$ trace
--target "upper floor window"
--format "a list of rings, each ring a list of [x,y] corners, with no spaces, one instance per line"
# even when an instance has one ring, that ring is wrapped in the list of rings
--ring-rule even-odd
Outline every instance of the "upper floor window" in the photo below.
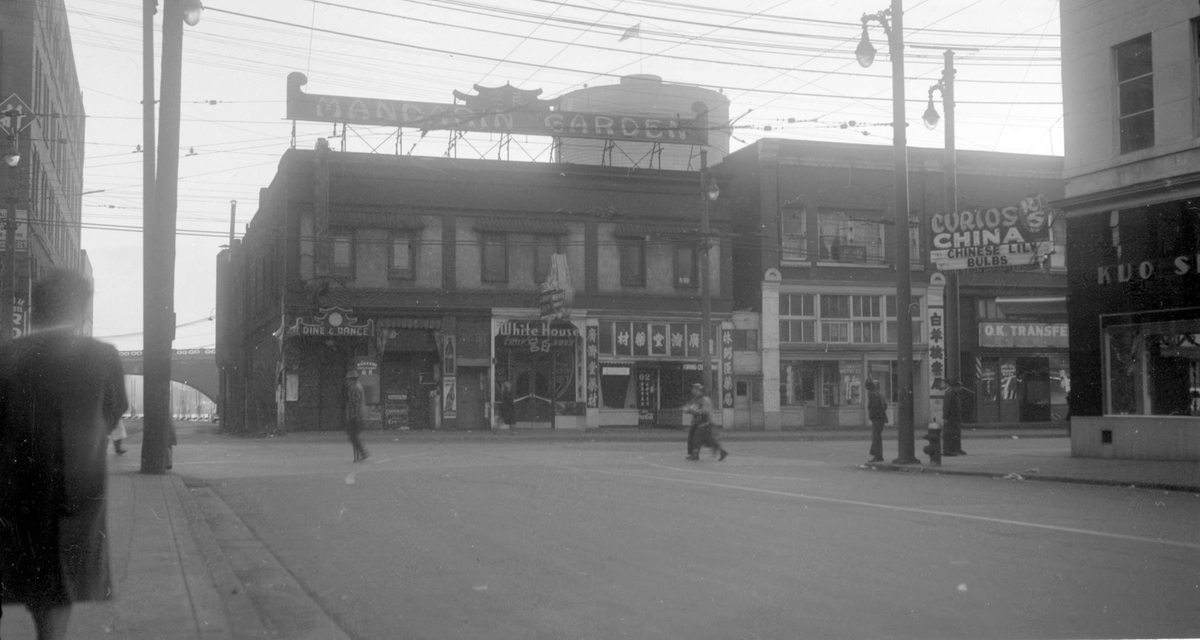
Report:
[[[331,238],[329,242],[330,252],[330,270],[333,276],[354,277],[354,242],[353,235],[347,231],[331,231]]]
[[[780,298],[779,306],[780,324],[780,342],[811,343],[816,342],[816,326],[815,294],[782,294]]]
[[[845,262],[881,262],[885,256],[883,237],[883,227],[880,221],[874,220],[861,213],[853,214],[843,211],[820,211],[818,215],[818,223],[820,239],[819,256],[820,260],[831,260]]]
[[[1151,35],[1147,34],[1116,46],[1115,52],[1118,88],[1118,113],[1120,148],[1122,154],[1154,146],[1154,114],[1153,67],[1152,58]]]
[[[803,208],[794,208],[786,207],[782,210],[781,217],[780,240],[782,253],[781,258],[783,262],[796,261],[802,261],[807,259],[807,211]]]
[[[620,262],[621,284],[625,286],[646,286],[646,271],[645,258],[646,242],[642,239],[623,239],[620,243]]]
[[[507,261],[507,239],[504,233],[484,232],[480,234],[482,280],[486,282],[503,282],[508,280]]]
[[[535,282],[540,283],[545,282],[549,275],[554,254],[559,253],[559,238],[555,235],[536,234],[534,238],[533,275]]]
[[[395,232],[390,239],[389,262],[389,277],[405,279],[414,277],[415,267],[414,235],[410,232]]]
[[[697,268],[696,247],[690,242],[679,242],[674,245],[674,283],[676,287],[695,287],[699,285]]]

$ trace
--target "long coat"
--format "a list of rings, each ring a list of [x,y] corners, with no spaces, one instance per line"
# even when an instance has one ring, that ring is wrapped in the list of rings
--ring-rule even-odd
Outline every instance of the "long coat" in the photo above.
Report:
[[[106,600],[112,596],[106,535],[106,438],[127,408],[122,366],[115,348],[65,330],[48,330],[22,338],[0,350],[0,497],[0,579],[5,603],[61,605],[79,601]]]

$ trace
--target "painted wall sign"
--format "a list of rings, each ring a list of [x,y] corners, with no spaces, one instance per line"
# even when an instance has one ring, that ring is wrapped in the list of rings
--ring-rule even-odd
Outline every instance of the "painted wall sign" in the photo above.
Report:
[[[944,274],[936,273],[931,276],[927,296],[927,310],[926,335],[929,355],[928,359],[930,409],[930,415],[940,418],[944,396],[943,382],[946,375],[946,339],[944,321],[945,286],[946,280]]]
[[[1025,197],[1015,206],[936,214],[931,218],[932,246],[930,259],[940,271],[978,271],[1001,270],[1038,265],[1052,250],[1051,228],[1058,212],[1049,208],[1043,195]]]
[[[732,331],[723,328],[720,333],[721,337],[721,364],[722,408],[729,409],[734,408],[733,379],[733,344]]]
[[[1030,323],[1008,322],[979,322],[979,343],[981,347],[1042,347],[1065,348],[1069,347],[1068,325],[1064,323]]]
[[[557,111],[557,101],[539,101],[535,97],[540,91],[521,91],[509,86],[493,88],[476,86],[479,96],[468,96],[455,91],[456,96],[468,104],[446,104],[357,97],[307,94],[301,88],[308,82],[304,73],[292,72],[287,78],[287,119],[364,125],[409,127],[424,130],[446,130],[638,141],[672,144],[706,145],[708,141],[708,105],[698,101],[692,105],[693,113],[670,117],[601,114]]]
[[[1188,277],[1200,277],[1200,253],[1135,262],[1098,266],[1096,274],[1096,285],[1108,285],[1151,280]]]
[[[360,323],[350,310],[337,307],[320,308],[318,315],[311,319],[297,318],[287,332],[288,337],[302,336],[321,337],[370,337],[374,335],[374,320],[368,320]]]
[[[457,403],[456,392],[456,377],[443,377],[442,410],[442,417],[446,419],[454,419],[456,416]]]
[[[28,214],[26,210],[20,209],[16,210],[17,224],[15,232],[15,243],[18,253],[24,253],[28,251]],[[6,232],[0,228],[0,252],[7,251],[7,239]]]

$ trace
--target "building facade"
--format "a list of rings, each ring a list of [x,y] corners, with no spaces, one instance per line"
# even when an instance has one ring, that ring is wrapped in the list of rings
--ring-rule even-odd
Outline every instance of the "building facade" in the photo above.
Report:
[[[1072,394],[1071,409],[1072,455],[1087,457],[1200,460],[1200,278],[1200,141],[1200,7],[1193,3],[1147,0],[1128,2],[1067,0],[1061,8],[1066,158],[1064,199],[1058,203],[1068,220]]]
[[[867,423],[863,382],[875,380],[893,412],[898,401],[897,318],[906,311],[912,316],[914,344],[914,421],[921,426],[938,414],[945,356],[945,333],[957,325],[945,316],[945,279],[931,262],[934,216],[943,212],[942,150],[909,148],[910,207],[908,237],[913,305],[907,310],[897,309],[892,148],[883,146],[776,140],[763,140],[730,154],[717,169],[731,191],[735,310],[760,313],[760,372],[735,380],[735,389],[744,382],[753,397],[761,392],[764,428],[781,429],[861,426]],[[1007,299],[1055,299],[1062,308],[1066,289],[1061,228],[1053,255],[1048,244],[1040,251],[1050,256],[1035,266],[1000,272],[960,274],[957,330],[962,339],[960,369],[964,385],[973,392],[968,421],[978,424],[1043,423],[1065,419],[1065,392],[1052,377],[1066,370],[1067,355],[1065,319],[1040,303],[1035,313],[1004,314]],[[957,153],[958,209],[998,219],[1032,194],[1042,194],[1042,201],[1061,197],[1061,158],[980,152]],[[997,339],[996,332],[1021,332],[1021,339]]]
[[[7,216],[11,208],[19,222],[16,235],[17,271],[15,331],[18,335],[28,328],[28,304],[30,283],[48,268],[61,267],[82,271],[86,268],[80,247],[84,146],[85,115],[75,66],[64,0],[37,0],[26,2],[6,2],[0,8],[0,101],[23,116],[12,119],[0,136],[0,152],[17,151],[20,159],[16,166],[0,165],[0,216]],[[0,230],[0,246],[5,242]]]
[[[219,256],[218,357],[222,367],[227,429],[247,431],[341,429],[346,373],[359,371],[376,428],[482,429],[495,426],[494,403],[503,382],[512,384],[517,427],[679,426],[690,383],[701,380],[700,178],[697,172],[333,152],[323,143],[316,150],[288,150],[244,237]],[[710,262],[714,369],[732,371],[732,352],[717,347],[733,337],[730,247],[727,233],[714,245]],[[728,215],[712,215],[714,230],[728,230]],[[722,416],[727,425],[735,412],[731,393]]]

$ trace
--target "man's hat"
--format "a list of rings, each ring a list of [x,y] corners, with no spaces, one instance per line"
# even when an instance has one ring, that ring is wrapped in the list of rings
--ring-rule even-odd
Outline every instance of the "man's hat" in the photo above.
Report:
[[[359,372],[356,370],[352,369],[345,375],[346,379],[354,379],[359,377]]]
[[[693,389],[698,388],[703,391],[705,388],[703,384],[698,382],[697,383],[693,383],[692,387]]]
[[[961,383],[956,379],[947,378],[945,381],[946,384],[950,386],[960,386]]]

